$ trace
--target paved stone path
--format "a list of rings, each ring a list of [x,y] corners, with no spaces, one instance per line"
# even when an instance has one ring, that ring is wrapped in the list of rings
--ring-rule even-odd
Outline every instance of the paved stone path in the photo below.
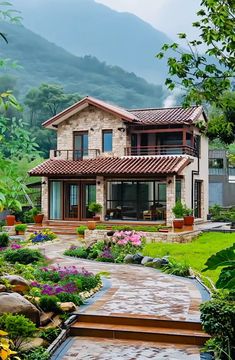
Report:
[[[52,260],[53,264],[80,266],[94,272],[108,272],[110,275],[111,287],[93,304],[86,308],[85,312],[91,314],[110,314],[148,316],[166,319],[195,321],[199,320],[199,305],[202,301],[200,292],[191,281],[162,273],[153,269],[144,267],[95,262],[81,259],[76,259],[63,256],[63,251],[72,244],[78,244],[78,240],[73,236],[60,236],[59,241],[41,246],[43,253]],[[92,339],[76,338],[71,339],[72,343],[65,353],[56,358],[65,360],[72,359],[88,359],[93,360],[104,359],[167,359],[171,360],[178,359],[182,360],[187,359],[196,360],[200,359],[199,350],[195,347],[174,347],[167,345],[161,347],[153,344],[141,344],[140,342],[133,344],[129,342],[107,340],[103,339]]]

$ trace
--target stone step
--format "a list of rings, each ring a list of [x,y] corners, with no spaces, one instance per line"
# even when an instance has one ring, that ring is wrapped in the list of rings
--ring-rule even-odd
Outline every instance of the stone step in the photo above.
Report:
[[[70,327],[70,336],[84,336],[121,339],[157,342],[162,342],[174,344],[187,344],[201,346],[209,339],[209,336],[202,331],[201,323],[153,319],[153,318],[108,316],[88,315],[79,315],[78,320]]]

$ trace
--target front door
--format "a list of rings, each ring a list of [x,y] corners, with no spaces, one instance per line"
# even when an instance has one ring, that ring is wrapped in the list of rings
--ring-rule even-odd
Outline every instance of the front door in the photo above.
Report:
[[[88,211],[89,204],[96,201],[96,183],[89,183],[78,181],[80,182],[64,182],[64,220],[83,220],[87,219],[92,218],[93,214]]]
[[[80,185],[79,183],[75,183],[69,182],[70,183],[65,183],[64,190],[64,219],[67,220],[69,219],[74,220],[78,220],[80,217]]]

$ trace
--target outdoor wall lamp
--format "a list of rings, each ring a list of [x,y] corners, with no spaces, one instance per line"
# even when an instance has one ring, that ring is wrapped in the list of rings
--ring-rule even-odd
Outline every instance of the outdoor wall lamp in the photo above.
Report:
[[[168,180],[168,184],[171,184],[172,182],[172,180]]]
[[[119,127],[118,130],[118,131],[122,132],[125,132],[125,128],[123,127]]]
[[[100,181],[97,181],[96,184],[99,185],[100,185]]]
[[[93,133],[94,129],[95,128],[90,128],[90,132],[91,130]]]
[[[41,182],[41,185],[46,185],[46,181],[42,181],[44,182]]]

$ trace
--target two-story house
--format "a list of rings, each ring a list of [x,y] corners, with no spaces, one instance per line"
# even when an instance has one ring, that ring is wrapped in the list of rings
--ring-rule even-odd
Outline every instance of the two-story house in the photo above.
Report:
[[[196,125],[198,121],[207,121],[202,107],[193,106],[186,109],[179,107],[168,108],[127,110],[87,96],[82,100],[42,124],[45,128],[57,131],[57,149],[52,151],[49,159],[30,171],[30,176],[42,176],[42,209],[47,220],[74,220],[81,221],[91,218],[92,214],[88,210],[89,203],[94,201],[103,205],[102,220],[143,221],[165,221],[170,225],[173,218],[172,208],[178,198],[189,207],[194,209],[195,216],[205,220],[208,212],[208,139],[201,134]]]

